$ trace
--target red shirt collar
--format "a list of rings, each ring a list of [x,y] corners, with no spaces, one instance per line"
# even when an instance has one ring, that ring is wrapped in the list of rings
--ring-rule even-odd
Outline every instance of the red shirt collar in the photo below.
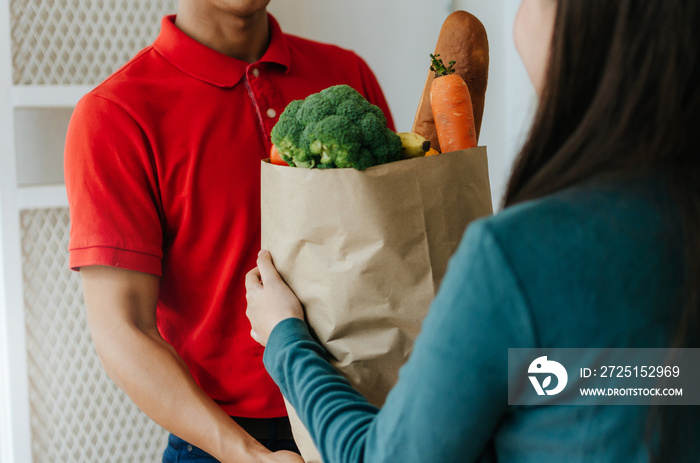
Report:
[[[160,34],[154,43],[154,48],[167,60],[176,67],[187,74],[198,79],[220,87],[234,87],[244,75],[247,69],[251,64],[228,56],[214,50],[200,43],[188,36],[175,26],[175,14],[162,18]],[[266,62],[281,65],[287,71],[290,66],[290,54],[285,37],[279,25],[272,15],[268,14],[270,34],[270,43],[265,53],[258,63]]]

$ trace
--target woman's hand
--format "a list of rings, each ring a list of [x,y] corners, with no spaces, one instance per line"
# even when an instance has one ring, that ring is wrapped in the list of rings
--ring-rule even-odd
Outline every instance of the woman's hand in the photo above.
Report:
[[[251,335],[255,341],[265,346],[272,330],[281,321],[288,318],[294,318],[305,319],[301,304],[296,296],[283,280],[274,266],[270,253],[263,250],[258,254],[257,267],[247,273],[245,283],[247,292],[246,296],[248,304],[246,314],[250,321],[252,328]]]

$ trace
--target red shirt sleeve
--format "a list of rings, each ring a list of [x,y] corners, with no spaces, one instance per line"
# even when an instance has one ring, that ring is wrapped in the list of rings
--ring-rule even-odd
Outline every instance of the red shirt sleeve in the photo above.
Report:
[[[392,115],[387,102],[376,77],[368,65],[359,55],[357,58],[360,65],[360,73],[365,91],[365,97],[368,101],[382,109],[387,119],[388,124],[388,128],[394,131],[396,131]]]
[[[92,93],[85,96],[76,107],[68,128],[65,150],[64,167],[70,210],[71,227],[70,236],[70,267],[75,270],[88,265],[106,265],[160,275],[161,269],[163,234],[159,191],[155,167],[146,135],[126,111],[112,101]]]

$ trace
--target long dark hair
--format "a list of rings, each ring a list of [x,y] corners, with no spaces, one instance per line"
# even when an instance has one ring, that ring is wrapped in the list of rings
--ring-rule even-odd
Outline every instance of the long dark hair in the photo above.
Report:
[[[684,227],[686,253],[685,303],[681,320],[673,344],[677,347],[700,347],[700,177],[700,3],[696,0],[557,0],[557,12],[546,81],[531,131],[515,163],[503,203],[506,207],[520,202],[545,196],[565,188],[603,177],[622,178],[650,172],[659,173],[667,179],[670,195],[678,206]],[[673,450],[672,433],[662,421],[663,434],[660,452],[668,457]]]

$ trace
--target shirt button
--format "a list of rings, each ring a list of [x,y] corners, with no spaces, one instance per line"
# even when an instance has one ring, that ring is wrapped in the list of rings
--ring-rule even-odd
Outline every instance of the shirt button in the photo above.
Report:
[[[193,448],[192,445],[188,444],[187,446],[187,450],[188,452],[192,452]]]
[[[254,68],[252,71],[252,75],[257,78],[260,74],[260,72],[258,68]]]
[[[273,108],[269,108],[266,113],[268,117],[272,119],[273,118],[276,116],[276,112]]]

